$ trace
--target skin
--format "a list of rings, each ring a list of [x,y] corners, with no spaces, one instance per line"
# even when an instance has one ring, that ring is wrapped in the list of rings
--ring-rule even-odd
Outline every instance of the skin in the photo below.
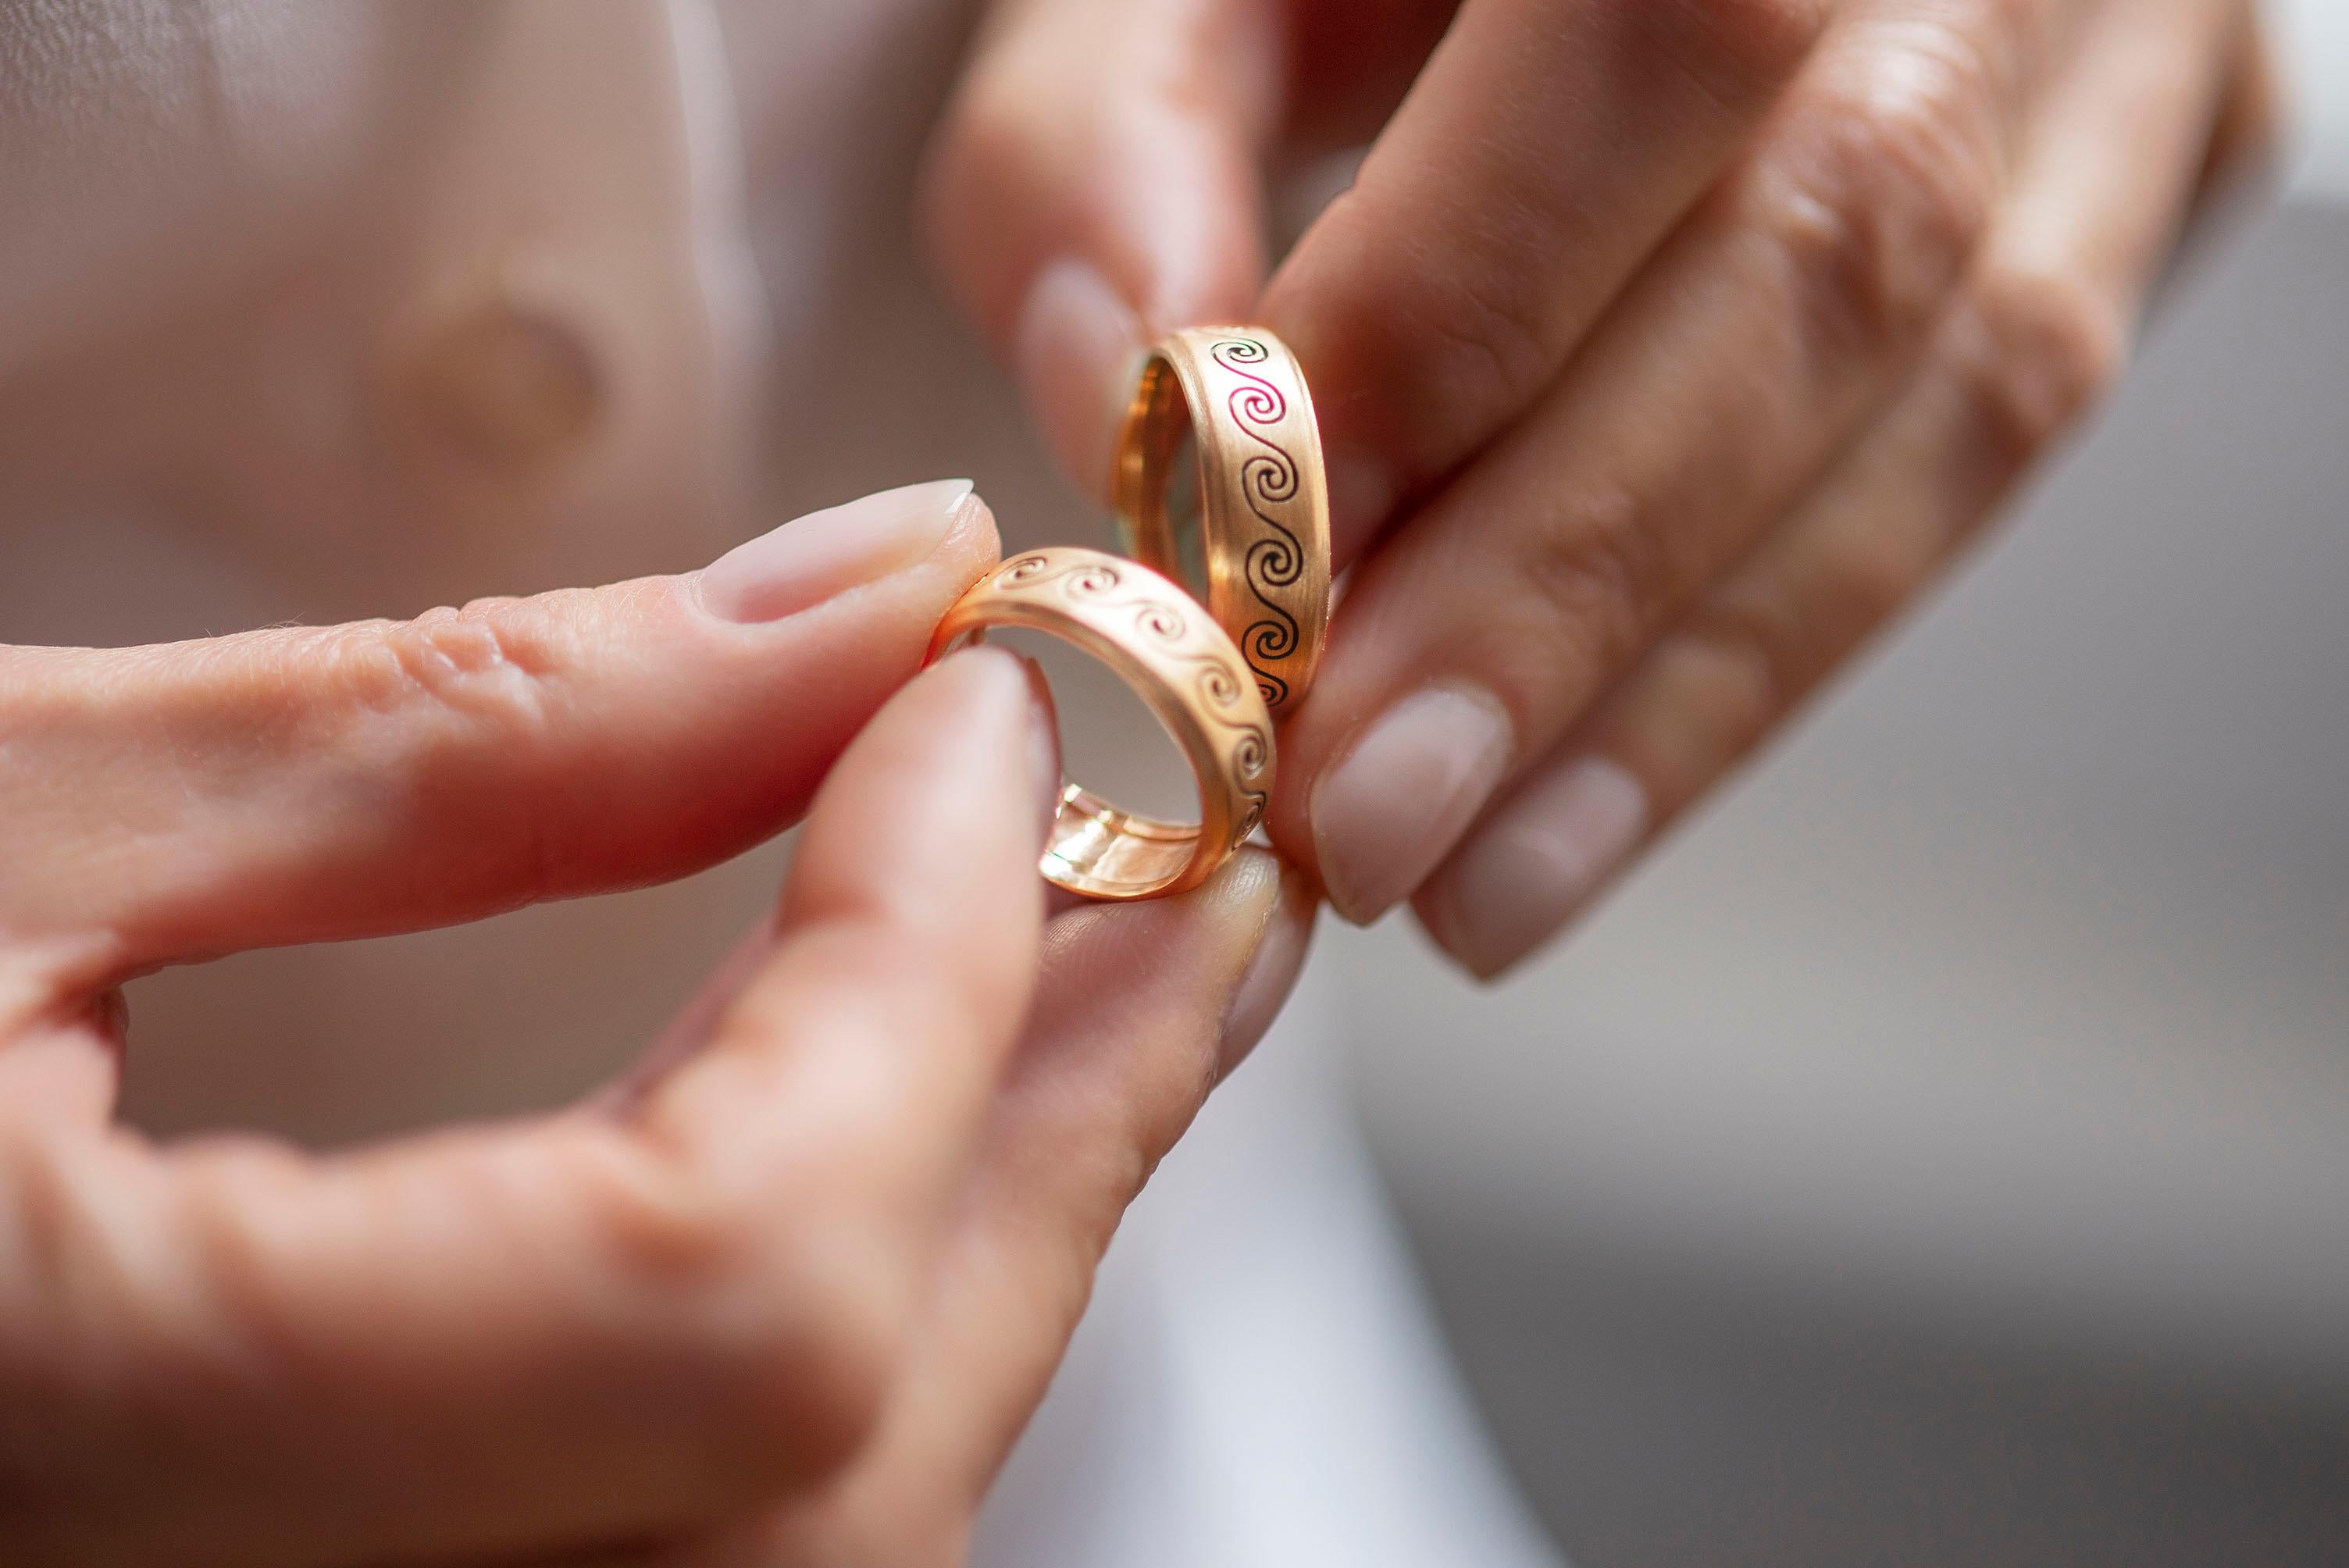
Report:
[[[719,593],[716,572],[469,605],[420,617],[119,650],[0,648],[0,808],[12,826],[0,852],[0,1534],[12,1563],[303,1564],[554,1561],[826,1563],[951,1561],[995,1468],[1045,1389],[1121,1212],[1215,1083],[1268,1024],[1302,957],[1312,907],[1304,883],[1253,851],[1186,898],[1048,915],[1034,861],[1058,759],[1048,702],[1021,660],[977,648],[909,680],[936,618],[997,553],[993,521],[963,484],[905,491],[938,515],[902,560],[861,561],[879,529],[801,523],[787,596],[771,557],[754,593]],[[208,954],[462,923],[516,904],[682,876],[797,821],[803,836],[776,910],[626,1080],[567,1112],[319,1156],[252,1135],[158,1145],[113,1122],[127,976]]]
[[[2242,0],[1390,0],[1368,6],[1325,0],[1008,0],[993,13],[930,159],[926,211],[940,269],[1015,368],[1072,473],[1102,490],[1111,429],[1139,349],[1156,330],[1205,321],[1261,321],[1300,354],[1329,449],[1336,563],[1350,573],[1317,686],[1284,726],[1273,837],[1358,922],[1408,900],[1437,943],[1480,975],[1501,974],[1571,921],[1609,880],[1793,717],[1809,694],[1917,595],[2108,389],[2195,208],[2272,138],[2276,99],[2254,9]],[[1278,173],[1322,147],[1367,144],[1356,177],[1273,265],[1260,237]],[[1415,744],[1383,724],[1432,692]]]

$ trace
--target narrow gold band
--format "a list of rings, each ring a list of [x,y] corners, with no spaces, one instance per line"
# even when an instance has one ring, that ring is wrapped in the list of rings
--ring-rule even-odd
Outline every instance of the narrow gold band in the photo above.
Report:
[[[1256,327],[1207,327],[1174,332],[1155,346],[1136,386],[1118,438],[1112,499],[1129,553],[1191,587],[1241,649],[1268,708],[1276,712],[1306,694],[1327,641],[1330,585],[1329,511],[1320,441],[1309,391],[1294,355],[1271,334]],[[1168,489],[1185,477],[1177,468],[1187,435],[1196,449],[1196,516],[1170,514]]]
[[[993,626],[1025,627],[1058,637],[1101,659],[1146,702],[1180,747],[1196,778],[1203,820],[1196,826],[1172,824],[1122,810],[1076,785],[1066,783],[1040,870],[1055,885],[1098,899],[1139,899],[1182,892],[1206,880],[1256,829],[1272,786],[1274,761],[1270,717],[1233,641],[1175,584],[1144,565],[1091,550],[1063,547],[1031,551],[1003,563],[962,595],[933,634],[930,660]]]

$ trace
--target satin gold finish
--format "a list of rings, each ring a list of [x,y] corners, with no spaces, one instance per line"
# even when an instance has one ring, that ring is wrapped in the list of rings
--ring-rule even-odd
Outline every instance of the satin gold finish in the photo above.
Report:
[[[1197,826],[1170,823],[1123,810],[1075,784],[1066,783],[1040,870],[1057,886],[1096,899],[1128,900],[1178,894],[1205,882],[1255,831],[1275,777],[1271,719],[1239,650],[1211,617],[1175,583],[1143,564],[1092,550],[1061,547],[1026,552],[999,566],[957,599],[933,635],[929,661],[995,626],[1023,627],[1053,635],[1100,659],[1143,699],[1179,745],[1196,779],[1203,820]]]
[[[1309,390],[1294,355],[1270,333],[1256,327],[1204,327],[1174,332],[1155,346],[1142,373],[1118,436],[1112,500],[1128,553],[1191,587],[1244,655],[1268,709],[1277,713],[1307,693],[1326,644],[1330,594],[1329,508],[1321,445]],[[1195,506],[1170,507],[1170,490],[1189,493],[1195,484]],[[1182,465],[1186,448],[1196,453],[1190,472]]]

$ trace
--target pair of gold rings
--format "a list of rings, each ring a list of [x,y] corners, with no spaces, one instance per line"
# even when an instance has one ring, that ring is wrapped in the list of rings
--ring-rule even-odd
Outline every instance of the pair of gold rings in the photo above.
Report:
[[[1294,356],[1271,334],[1251,326],[1177,331],[1153,348],[1118,434],[1112,496],[1128,558],[1071,546],[1031,551],[1004,562],[963,594],[936,630],[931,659],[995,626],[1030,628],[1063,639],[1106,664],[1145,700],[1182,749],[1197,780],[1202,821],[1172,824],[1121,810],[1078,785],[1066,782],[1040,869],[1055,885],[1096,899],[1143,899],[1185,892],[1206,881],[1252,833],[1262,818],[1274,779],[1273,716],[1305,695],[1326,643],[1330,588],[1328,502],[1319,438],[1308,389]]]

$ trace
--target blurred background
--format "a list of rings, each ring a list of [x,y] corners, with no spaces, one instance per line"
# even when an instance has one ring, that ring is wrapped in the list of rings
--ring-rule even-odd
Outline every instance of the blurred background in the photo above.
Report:
[[[2173,288],[2137,372],[2025,512],[1582,928],[1497,990],[1442,966],[1405,922],[1364,934],[1328,923],[1288,1039],[1276,1038],[1217,1101],[1113,1251],[1099,1319],[1191,1335],[1160,1363],[1247,1418],[1182,1432],[1206,1467],[1140,1466],[1121,1484],[1084,1468],[1116,1448],[1075,1418],[1029,1450],[1049,1490],[1112,1507],[1116,1483],[1198,1512],[1185,1484],[1214,1483],[1263,1530],[1313,1527],[1310,1506],[1376,1513],[1378,1490],[1312,1472],[1400,1402],[1430,1413],[1391,1461],[1458,1461],[1455,1491],[1507,1530],[1433,1367],[1348,1362],[1347,1346],[1410,1337],[1409,1279],[1383,1272],[1382,1220],[1347,1197],[1356,1130],[1325,1109],[1309,1035],[1337,1046],[1363,1138],[1397,1204],[1453,1352],[1503,1459],[1542,1522],[1586,1565],[2349,1563],[2349,3],[2289,5],[2309,140],[2288,192]],[[689,883],[516,913],[484,929],[243,956],[131,988],[140,1025],[127,1109],[162,1133],[256,1122],[326,1145],[450,1116],[555,1103],[625,1062],[772,894],[775,849]],[[823,223],[790,232],[778,292],[820,302],[781,358],[824,369],[777,428],[802,504],[938,473],[975,471],[1019,543],[1089,526],[896,232],[923,117],[949,77],[959,36],[942,21],[749,115],[750,187],[801,192]],[[544,518],[378,485],[400,528],[315,503],[298,483],[266,553],[294,563],[282,582],[222,568],[209,543],[100,516],[0,531],[0,634],[13,641],[130,642],[683,568],[714,554],[712,508],[681,504],[665,475],[591,452],[548,490]],[[649,44],[527,7],[512,45],[530,88],[434,110],[461,167],[608,192],[620,215],[568,261],[586,322],[625,369],[680,335],[643,308],[638,213],[675,195],[658,150],[537,139],[532,116],[636,79]],[[1336,1305],[1310,1295],[1299,1235],[1358,1268]],[[853,141],[886,167],[869,195],[825,170]],[[509,195],[492,181],[462,206],[460,257]],[[1468,1568],[1505,1560],[1452,1543],[1390,1561]],[[1277,1380],[1320,1357],[1330,1398],[1299,1398]],[[1097,1358],[1082,1338],[1061,1392],[1077,1414]],[[1129,1557],[1029,1554],[1002,1560],[1136,1568]]]
[[[1364,934],[1327,928],[1320,978],[1351,1023],[1356,1096],[1452,1342],[1506,1459],[1544,1519],[1579,1560],[1612,1565],[2349,1563],[2349,6],[2308,0],[2292,15],[2312,144],[2282,204],[2180,280],[2122,397],[2006,532],[1563,946],[1497,992],[1467,992],[1402,922]]]

